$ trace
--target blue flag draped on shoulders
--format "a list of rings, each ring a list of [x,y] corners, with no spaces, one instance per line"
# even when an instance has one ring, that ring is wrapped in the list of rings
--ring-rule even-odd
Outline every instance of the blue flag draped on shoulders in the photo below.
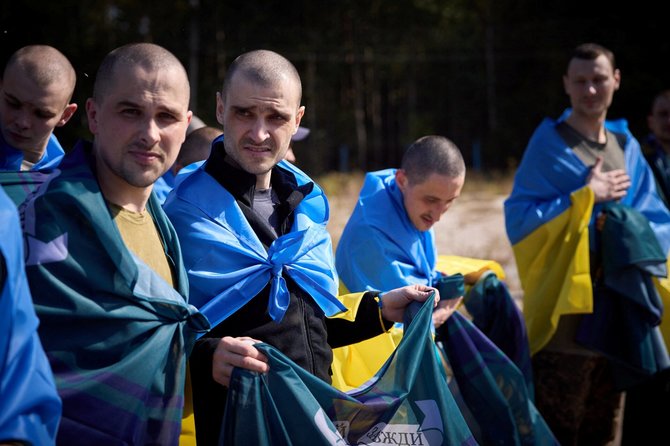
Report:
[[[440,275],[435,268],[437,256],[433,230],[423,231],[417,230],[409,219],[404,207],[402,194],[395,182],[395,169],[387,169],[367,174],[356,206],[338,242],[336,261],[336,266],[340,279],[349,290],[385,290],[412,284],[431,285]]]
[[[31,170],[50,170],[56,168],[63,158],[65,153],[56,136],[52,133],[49,138],[45,151],[41,159],[33,165]],[[7,143],[0,134],[0,171],[20,171],[24,157],[22,151],[11,146]]]
[[[1,285],[0,296],[0,443],[16,441],[30,443],[36,445],[52,445],[55,441],[56,431],[61,413],[61,403],[56,390],[51,370],[37,333],[38,322],[24,271],[23,245],[16,207],[0,188],[0,254],[3,268],[0,268]]]
[[[513,247],[524,292],[524,311],[532,353],[539,351],[549,341],[556,329],[560,315],[592,313],[593,309],[593,292],[590,275],[589,254],[595,240],[595,219],[603,208],[603,204],[594,204],[593,192],[585,184],[590,170],[564,141],[555,127],[569,115],[568,109],[558,120],[545,119],[532,136],[515,176],[514,187],[504,206],[506,230]],[[631,186],[619,203],[637,211],[647,219],[663,252],[667,254],[670,244],[670,215],[655,191],[653,174],[642,156],[638,142],[629,131],[625,120],[605,122],[607,130],[625,137],[624,151],[625,169],[631,180]]]
[[[108,208],[91,169],[85,142],[80,144],[64,160],[57,174],[51,176],[24,208],[24,233],[27,249],[26,270],[40,323],[40,335],[56,379],[58,390],[63,402],[63,417],[58,433],[58,443],[72,445],[137,444],[176,445],[181,428],[186,359],[198,333],[209,329],[206,319],[186,300],[188,285],[176,235],[154,195],[146,206],[163,240],[166,255],[173,261],[176,289],[166,282],[127,248]]]
[[[532,136],[516,174],[513,191],[505,203],[505,215],[507,232],[512,244],[516,244],[540,226],[549,222],[572,205],[571,194],[584,187],[591,168],[583,163],[557,132],[556,126],[568,116],[569,110],[557,121],[546,118]],[[670,249],[670,215],[655,191],[655,185],[653,175],[642,155],[639,144],[629,131],[626,121],[622,120],[606,121],[606,128],[615,133],[625,135],[626,140],[624,148],[626,171],[631,179],[631,187],[619,203],[636,209],[648,219],[665,253]],[[594,209],[592,221],[601,209],[602,205],[598,204]]]
[[[437,256],[433,229],[418,231],[410,220],[404,207],[403,196],[395,181],[396,168],[367,173],[355,208],[340,237],[337,248],[336,263],[339,277],[348,290],[386,290],[411,284],[437,286],[442,273],[435,267],[443,260]],[[532,393],[532,376],[526,330],[522,315],[506,288],[505,284],[491,276],[496,274],[489,271],[486,279],[478,280],[478,285],[471,287],[465,298],[465,306],[473,317],[475,325],[510,357],[524,373]]]
[[[180,179],[163,206],[181,239],[188,247],[184,251],[184,261],[189,274],[191,302],[205,314],[214,327],[252,299],[271,282],[271,287],[268,311],[273,320],[280,321],[288,307],[289,295],[283,275],[287,274],[312,297],[328,317],[347,310],[337,298],[337,275],[333,266],[331,238],[325,228],[329,213],[327,200],[321,189],[316,184],[311,193],[304,198],[295,211],[293,226],[289,232],[279,237],[266,249],[256,235],[232,195],[204,170],[204,165]],[[294,175],[299,185],[312,181],[303,173],[288,162],[281,162],[276,168],[286,169]]]
[[[373,379],[359,388],[345,393],[334,388],[298,366],[280,352],[267,344],[255,344],[269,358],[269,373],[260,374],[242,369],[235,369],[232,376],[224,419],[221,444],[285,445],[289,444],[310,446],[346,444],[382,445],[387,444],[458,445],[477,445],[449,391],[435,351],[430,328],[431,324],[432,299],[423,304],[413,303],[418,309],[413,321],[409,323],[402,341],[393,355]]]

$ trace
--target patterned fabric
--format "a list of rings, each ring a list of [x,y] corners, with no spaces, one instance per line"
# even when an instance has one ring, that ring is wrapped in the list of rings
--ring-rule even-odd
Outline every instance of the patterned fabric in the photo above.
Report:
[[[525,376],[508,357],[504,354],[466,318],[456,311],[437,331],[438,345],[443,349],[456,383],[457,390],[483,437],[480,441],[485,444],[518,445],[558,445],[550,429],[535,407]]]
[[[511,296],[507,287],[498,278],[494,272],[486,271],[470,288],[467,295],[467,312],[472,316],[474,325],[503,353],[507,356],[523,375],[526,383],[528,397],[532,401],[534,397],[532,367],[527,333],[522,314]]]
[[[362,387],[346,393],[339,391],[300,368],[278,351],[267,344],[256,345],[269,359],[270,370],[266,375],[235,368],[231,381],[224,420],[221,444],[236,444],[273,445],[286,444],[312,446],[342,444],[364,444],[371,445],[394,444],[450,445],[472,445],[476,444],[448,388],[431,336],[431,322],[432,304],[430,300],[422,306],[416,303],[418,309],[414,320],[409,323],[398,349],[374,378]]]
[[[89,164],[89,144],[81,143],[62,161],[60,173],[49,178],[40,191],[25,207],[24,232],[27,248],[27,274],[40,320],[40,335],[56,378],[56,383],[63,402],[63,417],[58,434],[58,443],[72,445],[145,444],[176,445],[180,432],[186,359],[198,332],[205,332],[209,327],[205,317],[186,301],[188,285],[175,232],[153,194],[147,206],[163,240],[166,252],[173,263],[178,283],[176,291],[127,249],[112,219]]]
[[[20,227],[15,206],[0,188],[0,254],[2,258],[0,304],[0,443],[15,441],[25,442],[37,445],[53,445],[61,412],[61,402],[56,391],[52,373],[37,333],[38,323],[24,271],[23,250]]]

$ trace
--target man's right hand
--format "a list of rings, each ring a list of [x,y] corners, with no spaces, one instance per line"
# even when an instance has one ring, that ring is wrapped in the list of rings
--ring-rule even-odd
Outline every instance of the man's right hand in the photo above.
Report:
[[[212,369],[212,375],[214,380],[220,384],[227,387],[229,385],[232,372],[234,367],[238,367],[261,373],[266,373],[269,369],[266,356],[256,349],[253,344],[261,342],[248,337],[224,337],[220,341],[216,348],[213,356]]]
[[[631,184],[630,178],[623,169],[618,169],[606,172],[602,171],[603,160],[602,157],[598,157],[587,179],[587,186],[593,190],[596,203],[617,200],[623,198]]]

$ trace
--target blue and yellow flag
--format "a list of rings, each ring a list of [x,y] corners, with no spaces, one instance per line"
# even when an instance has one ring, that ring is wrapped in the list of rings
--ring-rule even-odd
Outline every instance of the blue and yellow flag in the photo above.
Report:
[[[545,119],[532,136],[515,176],[514,187],[504,206],[506,230],[512,244],[524,293],[523,309],[532,353],[539,351],[552,338],[561,315],[586,314],[593,312],[593,293],[590,274],[589,251],[594,238],[595,217],[600,213],[603,204],[594,204],[593,192],[585,185],[590,167],[585,165],[559,135],[555,127],[570,113],[568,109],[558,121]],[[639,144],[630,132],[624,120],[606,122],[606,129],[625,137],[624,153],[626,170],[631,179],[631,186],[621,203],[636,210],[646,217],[663,251],[667,253],[670,248],[670,214],[656,193],[653,175],[641,153]]]

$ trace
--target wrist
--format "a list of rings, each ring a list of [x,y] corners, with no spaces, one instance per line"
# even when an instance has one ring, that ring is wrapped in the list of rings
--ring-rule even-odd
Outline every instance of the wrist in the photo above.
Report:
[[[386,293],[382,292],[379,292],[374,298],[380,310],[383,308],[383,295]]]

